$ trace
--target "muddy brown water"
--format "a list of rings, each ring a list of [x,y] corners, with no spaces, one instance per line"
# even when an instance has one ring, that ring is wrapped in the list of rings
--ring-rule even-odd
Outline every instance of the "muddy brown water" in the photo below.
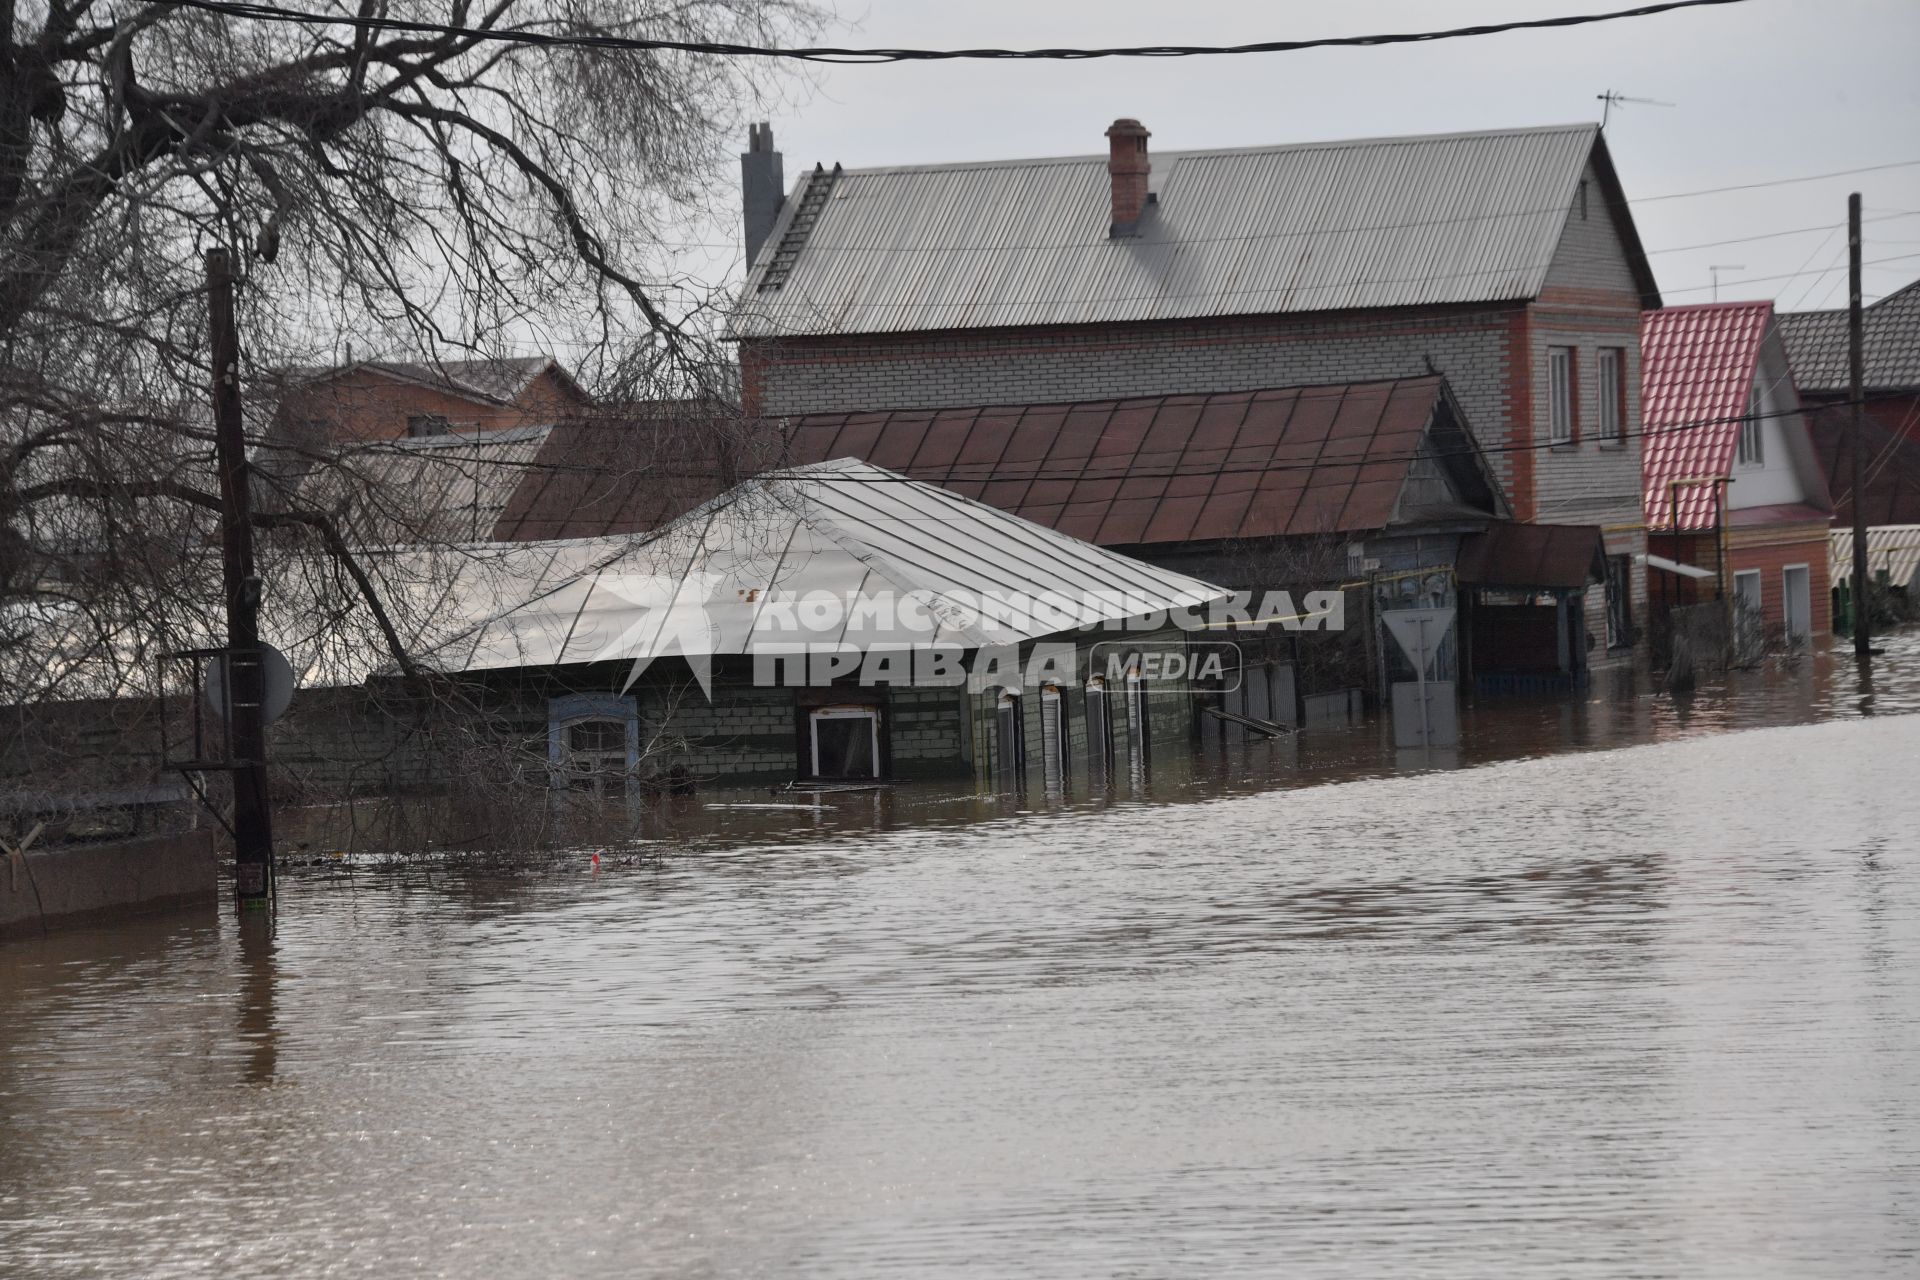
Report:
[[[1476,709],[1461,759],[1406,761],[1364,729],[1219,752],[1101,796],[976,799],[954,792],[837,797],[813,809],[708,808],[773,802],[762,793],[696,797],[641,843],[532,861],[416,859],[291,870],[275,931],[243,931],[222,912],[171,916],[0,947],[0,1275],[911,1276],[1902,1276],[1920,1273],[1920,784],[1920,644],[1898,639],[1866,688],[1849,662],[1826,655],[1674,702],[1628,682],[1570,703],[1518,702]]]

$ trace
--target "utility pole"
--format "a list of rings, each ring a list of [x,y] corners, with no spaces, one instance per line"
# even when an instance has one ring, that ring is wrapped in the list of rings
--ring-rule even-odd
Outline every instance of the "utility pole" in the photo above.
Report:
[[[1849,268],[1849,311],[1848,318],[1850,429],[1852,464],[1853,555],[1853,637],[1856,659],[1870,658],[1869,636],[1868,553],[1866,518],[1866,473],[1863,436],[1864,360],[1863,352],[1861,195],[1857,192],[1850,195],[1848,206]]]
[[[261,585],[253,564],[250,466],[246,454],[240,395],[232,261],[226,249],[206,252],[217,460],[221,495],[223,577],[228,624],[228,654],[220,669],[226,681],[227,745],[233,764],[236,899],[241,912],[267,910],[273,901],[271,814],[266,775],[265,680],[258,630]]]

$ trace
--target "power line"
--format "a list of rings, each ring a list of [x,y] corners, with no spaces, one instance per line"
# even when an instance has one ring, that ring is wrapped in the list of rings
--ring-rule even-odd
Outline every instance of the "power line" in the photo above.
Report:
[[[712,56],[772,58],[835,64],[869,64],[967,60],[1078,61],[1115,58],[1169,58],[1294,52],[1324,48],[1370,48],[1496,35],[1515,31],[1560,29],[1653,16],[1673,11],[1738,4],[1746,0],[1669,0],[1618,11],[1510,21],[1439,30],[1258,42],[1235,45],[1162,45],[1097,48],[969,49],[867,48],[828,46],[785,48],[734,43],[495,29],[361,15],[312,13],[238,0],[180,0],[182,6],[242,19],[319,26],[341,26],[369,32],[456,37],[478,43],[502,43],[540,47],[585,48],[634,52],[678,52]]]

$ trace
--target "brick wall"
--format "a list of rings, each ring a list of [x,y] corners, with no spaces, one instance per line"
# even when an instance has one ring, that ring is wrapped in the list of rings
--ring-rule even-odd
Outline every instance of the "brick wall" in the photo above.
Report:
[[[363,369],[310,385],[285,397],[282,408],[285,421],[308,435],[318,434],[335,443],[359,443],[406,438],[409,416],[430,415],[444,417],[453,432],[492,430],[550,423],[581,407],[581,402],[550,369],[531,382],[511,404],[490,404]]]

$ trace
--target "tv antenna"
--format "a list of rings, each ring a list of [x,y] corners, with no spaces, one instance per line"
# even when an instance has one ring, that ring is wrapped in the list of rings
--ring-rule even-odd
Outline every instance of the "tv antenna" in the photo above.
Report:
[[[1595,97],[1605,103],[1601,125],[1604,130],[1610,118],[1611,111],[1615,106],[1636,105],[1649,105],[1668,108],[1675,107],[1676,103],[1648,98],[1630,96],[1610,89]]]
[[[1737,271],[1746,269],[1745,264],[1710,264],[1708,268],[1712,277],[1712,300],[1717,304],[1720,279],[1720,272],[1724,270]]]

